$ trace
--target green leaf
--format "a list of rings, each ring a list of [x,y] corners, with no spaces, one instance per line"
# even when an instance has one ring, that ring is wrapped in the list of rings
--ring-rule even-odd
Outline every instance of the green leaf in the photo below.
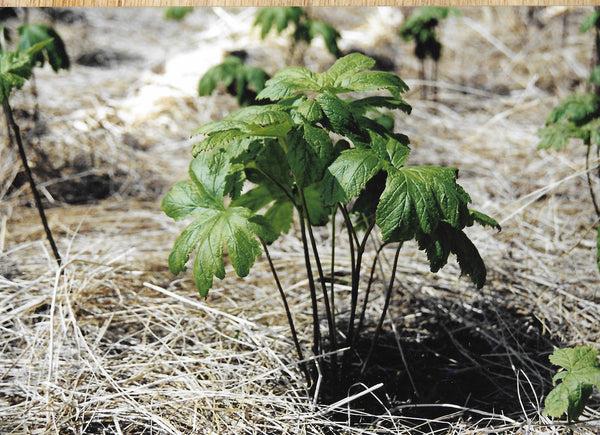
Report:
[[[419,249],[426,251],[427,257],[430,263],[430,270],[435,273],[441,269],[447,262],[449,254],[452,253],[456,255],[461,272],[461,274],[469,276],[478,289],[484,286],[486,279],[486,270],[484,262],[475,246],[462,230],[456,228],[445,222],[441,221],[433,232],[429,234],[420,233],[416,237],[419,245]]]
[[[260,221],[252,221],[253,212],[245,207],[226,207],[223,198],[233,186],[231,167],[226,153],[220,152],[199,154],[190,164],[190,174],[192,182],[177,183],[162,201],[162,210],[170,216],[178,220],[192,215],[196,220],[189,224],[175,242],[169,258],[169,269],[175,274],[185,270],[191,253],[197,249],[193,272],[197,288],[202,296],[206,296],[213,283],[213,276],[223,279],[225,275],[223,256],[223,246],[227,249],[230,261],[239,277],[247,275],[256,258],[261,254],[260,245],[253,235],[270,233],[269,228],[260,228]]]
[[[336,41],[340,38],[339,32],[331,25],[325,22],[316,20],[308,20],[301,24],[297,25],[296,30],[294,33],[294,40],[297,41],[303,40],[310,44],[313,39],[317,36],[321,36],[322,37],[329,52],[338,58],[341,53]]]
[[[70,60],[64,43],[60,36],[55,29],[50,26],[41,24],[27,24],[19,27],[20,41],[18,47],[19,51],[26,51],[33,47],[38,43],[48,41],[47,45],[31,54],[31,61],[34,66],[37,65],[43,66],[47,58],[54,72],[58,72],[61,69],[70,69]]]
[[[376,111],[377,108],[386,108],[394,110],[400,110],[408,114],[411,113],[412,108],[406,101],[383,96],[373,96],[351,101],[349,104],[352,110],[355,115],[364,115],[370,112]]]
[[[592,392],[592,387],[600,388],[600,364],[598,360],[598,351],[593,345],[573,348],[557,349],[549,358],[552,364],[562,367],[564,371],[557,373],[553,380],[554,384],[561,381],[548,395],[545,400],[544,415],[549,415],[553,417],[560,417],[566,413],[569,420],[576,420],[581,414]]]
[[[382,167],[381,160],[372,150],[356,149],[344,150],[329,167],[326,172],[323,182],[323,189],[325,201],[329,204],[334,204],[338,202],[346,203],[352,198],[358,195],[362,190],[370,179],[377,174]]]
[[[600,26],[600,11],[596,10],[594,10],[594,11],[587,15],[584,19],[580,27],[580,32],[585,33],[592,29],[592,28]]]
[[[248,138],[283,137],[293,127],[293,120],[289,114],[276,105],[269,105],[265,106],[252,106],[235,111],[231,113],[222,120],[205,124],[196,130],[193,135],[203,134],[211,136],[215,136],[212,141],[207,141],[203,146],[204,149],[210,149],[220,145],[225,145],[230,141],[235,139]]]
[[[325,124],[327,128],[336,133],[346,136],[361,135],[361,131],[358,123],[351,111],[349,105],[334,94],[327,92],[318,95],[316,99],[320,106],[325,116],[326,120]]]
[[[261,69],[247,65],[239,58],[235,56],[228,56],[222,63],[212,67],[201,77],[198,86],[198,92],[199,96],[204,96],[211,95],[220,82],[227,88],[228,92],[237,98],[238,104],[243,105],[248,105],[256,102],[256,95],[265,88],[265,84],[269,77],[267,73]]]
[[[335,81],[335,86],[355,92],[361,92],[374,91],[382,89],[388,90],[394,98],[399,99],[401,93],[406,91],[410,88],[404,81],[394,74],[380,71],[367,71],[357,73],[351,76],[346,76]]]
[[[600,97],[593,93],[585,94],[571,94],[560,104],[553,109],[546,120],[546,125],[551,125],[566,121],[574,124],[580,126],[599,116],[600,116]]]
[[[537,135],[541,137],[542,139],[537,147],[541,149],[553,148],[559,150],[565,147],[569,144],[571,138],[578,138],[584,140],[584,142],[589,138],[588,133],[585,129],[578,127],[571,123],[560,123],[558,124],[554,124],[538,130]]]
[[[193,12],[194,8],[192,7],[167,7],[164,11],[164,18],[168,20],[182,21],[189,13]]]
[[[485,214],[481,212],[474,210],[469,210],[469,212],[473,222],[475,222],[485,227],[486,226],[497,229],[499,231],[501,231],[501,226],[496,220]]]
[[[307,91],[320,92],[323,86],[321,76],[303,67],[291,66],[282,69],[266,82],[265,87],[258,95],[256,99],[269,99],[273,101],[279,100],[293,95],[298,92]]]
[[[599,85],[600,85],[600,66],[596,66],[592,71],[589,78],[589,81],[594,84]]]
[[[312,100],[304,100],[298,107],[297,112],[309,123],[315,123],[321,120],[324,115],[319,105],[316,101]]]
[[[469,195],[455,182],[459,171],[455,168],[446,168],[431,166],[405,166],[399,169],[389,167],[386,186],[377,209],[377,224],[381,229],[384,242],[410,240],[420,232],[431,235],[441,221],[445,221],[455,228],[463,227],[469,215],[467,205],[471,201]]]
[[[264,39],[274,26],[279,34],[291,24],[298,24],[302,16],[304,16],[304,11],[299,7],[261,7],[256,15],[254,25],[261,28],[261,39]]]
[[[196,184],[188,181],[183,181],[175,184],[171,190],[166,194],[162,201],[161,208],[167,215],[175,220],[181,220],[190,216],[190,215],[204,212],[211,204],[205,201],[200,190]]]
[[[288,144],[287,158],[297,183],[299,187],[303,188],[322,179],[325,168],[330,162],[333,156],[333,146],[330,138],[327,132],[322,129],[305,124],[301,130],[295,130],[288,135],[287,146]]]
[[[8,100],[10,94],[14,88],[20,89],[28,78],[31,76],[32,68],[29,55],[27,53],[17,52],[4,52],[0,54],[0,103],[3,103]]]
[[[328,82],[332,84],[349,77],[363,70],[372,68],[375,64],[375,60],[360,53],[352,53],[339,59],[329,68],[325,74],[328,76]]]

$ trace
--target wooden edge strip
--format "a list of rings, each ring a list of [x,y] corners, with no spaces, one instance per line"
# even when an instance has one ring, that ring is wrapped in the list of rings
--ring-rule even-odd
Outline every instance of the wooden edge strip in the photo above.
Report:
[[[600,5],[600,0],[535,0],[531,1],[505,0],[415,0],[262,0],[133,0],[0,0],[0,6],[27,7],[156,7],[179,6],[195,6],[200,7],[211,6],[234,7],[265,6],[396,6],[538,6],[587,6]]]

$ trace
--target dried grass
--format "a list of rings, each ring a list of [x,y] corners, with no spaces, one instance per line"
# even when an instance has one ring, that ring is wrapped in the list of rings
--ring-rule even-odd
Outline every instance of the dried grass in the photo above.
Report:
[[[536,151],[536,133],[552,105],[573,90],[582,90],[593,42],[575,28],[588,9],[571,10],[567,38],[561,46],[561,19],[551,18],[543,29],[524,26],[525,9],[464,9],[465,18],[448,20],[442,37],[445,47],[438,83],[440,104],[421,100],[411,45],[377,28],[378,19],[389,21],[410,11],[312,9],[310,13],[333,21],[351,37],[368,29],[355,15],[366,15],[378,47],[364,39],[362,49],[394,54],[400,73],[414,89],[406,98],[415,107],[411,117],[397,117],[398,128],[413,139],[413,163],[460,166],[462,185],[471,193],[475,207],[501,220],[503,232],[473,229],[470,233],[488,265],[488,284],[481,292],[459,277],[455,262],[436,275],[429,273],[423,254],[410,244],[403,250],[394,300],[383,344],[406,353],[406,366],[422,399],[418,405],[393,396],[394,406],[362,411],[356,404],[368,397],[376,404],[381,382],[354,386],[343,400],[330,405],[314,405],[307,396],[286,322],[265,261],[261,259],[247,279],[228,278],[217,282],[206,301],[199,299],[189,275],[171,277],[165,259],[180,228],[159,211],[159,198],[167,186],[182,178],[187,162],[192,128],[207,120],[217,119],[236,106],[224,95],[198,100],[182,84],[221,59],[213,58],[180,72],[202,49],[218,54],[239,44],[250,49],[250,59],[276,71],[285,55],[285,37],[259,42],[251,31],[252,9],[217,9],[198,12],[183,24],[163,22],[157,10],[84,10],[89,22],[59,27],[78,54],[87,51],[100,34],[111,34],[114,49],[128,53],[126,24],[134,18],[151,33],[135,33],[134,42],[146,48],[139,63],[104,72],[78,66],[62,77],[43,70],[38,77],[45,130],[39,136],[39,145],[62,170],[58,178],[46,172],[45,186],[81,177],[81,171],[103,171],[115,185],[108,199],[83,205],[66,205],[59,199],[47,213],[65,260],[63,275],[57,270],[30,202],[28,186],[9,188],[19,173],[13,151],[4,146],[0,166],[0,433],[169,433],[307,433],[569,433],[598,433],[597,396],[584,414],[585,423],[572,427],[543,418],[541,411],[553,371],[546,359],[554,346],[599,343],[599,277],[595,266],[592,227],[596,224],[585,183],[582,147],[560,152]],[[301,337],[310,337],[310,310],[299,242],[293,231],[270,249],[291,303]],[[474,387],[468,383],[445,386],[427,380],[430,373],[459,381],[463,375],[492,386],[459,404],[444,400],[449,390]],[[371,328],[383,300],[380,283],[390,271],[384,260],[367,317]],[[330,61],[318,45],[308,48],[305,59],[312,69]],[[56,90],[69,81],[74,89],[64,100]],[[187,37],[199,44],[197,54],[188,56]],[[340,283],[336,300],[343,300],[349,289]],[[15,96],[14,105],[28,108],[26,97]],[[170,48],[176,51],[153,73]],[[329,238],[325,230],[318,236],[326,247]],[[342,270],[350,261],[339,257]],[[338,237],[342,253],[346,238]]]

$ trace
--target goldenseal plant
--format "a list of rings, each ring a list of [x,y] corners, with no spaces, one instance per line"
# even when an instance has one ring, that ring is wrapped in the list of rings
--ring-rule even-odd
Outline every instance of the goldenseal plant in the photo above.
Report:
[[[345,376],[355,349],[359,300],[363,301],[362,320],[369,293],[361,280],[362,262],[368,240],[378,227],[384,245],[396,244],[396,251],[383,309],[372,342],[376,342],[391,296],[400,249],[405,241],[416,240],[420,249],[425,252],[434,273],[444,266],[450,254],[456,255],[462,274],[467,275],[477,287],[482,287],[486,279],[485,265],[477,249],[463,230],[476,223],[501,229],[496,221],[482,213],[469,209],[470,197],[457,182],[458,169],[433,166],[411,166],[406,164],[410,153],[408,137],[374,121],[371,117],[381,109],[394,110],[410,113],[412,107],[400,97],[409,87],[395,74],[371,70],[374,60],[357,52],[339,59],[325,72],[317,73],[301,67],[285,67],[269,80],[257,98],[271,103],[236,110],[221,120],[202,125],[194,134],[204,136],[193,148],[189,172],[191,180],[179,182],[163,197],[162,210],[174,220],[192,219],[176,240],[168,260],[169,268],[175,275],[184,271],[194,250],[193,276],[200,295],[206,297],[215,278],[225,278],[223,255],[226,251],[237,276],[245,277],[263,251],[266,256],[286,311],[299,359],[304,359],[287,300],[267,247],[291,228],[295,215],[302,242],[312,310],[313,329],[312,352],[330,364],[328,376]],[[351,289],[348,303],[344,305],[344,322],[338,322],[340,304],[334,289],[335,229],[332,227],[331,268],[324,267],[313,230],[315,226],[335,225],[335,214],[341,215],[349,241],[351,264]],[[307,380],[316,381],[316,369],[304,365]],[[336,350],[349,348],[338,366]],[[327,323],[327,340],[322,336],[321,319]],[[363,372],[369,359],[363,359]],[[347,325],[342,334],[339,325]],[[340,98],[351,92],[353,97]]]

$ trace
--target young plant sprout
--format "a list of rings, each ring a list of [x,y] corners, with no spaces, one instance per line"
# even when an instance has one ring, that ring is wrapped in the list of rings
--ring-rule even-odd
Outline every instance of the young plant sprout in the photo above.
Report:
[[[199,96],[203,96],[212,95],[220,82],[226,88],[229,94],[235,96],[237,101],[240,106],[245,106],[259,103],[256,99],[257,94],[264,89],[265,83],[269,78],[268,74],[262,69],[245,64],[243,59],[239,56],[231,54],[222,63],[210,68],[201,78],[198,85],[198,92]]]
[[[470,197],[457,182],[458,170],[454,168],[407,165],[410,152],[409,138],[370,118],[382,108],[409,113],[412,107],[400,97],[409,87],[395,74],[371,70],[374,60],[356,52],[339,59],[325,72],[317,73],[301,67],[285,67],[269,80],[257,98],[271,103],[260,106],[251,106],[232,112],[221,120],[203,125],[194,133],[204,138],[194,146],[189,171],[191,180],[177,183],[162,200],[162,210],[175,220],[193,219],[175,241],[168,263],[174,275],[185,270],[192,252],[197,251],[192,270],[195,282],[201,296],[207,296],[215,278],[223,279],[225,275],[223,255],[226,251],[237,276],[247,276],[257,257],[264,251],[286,310],[295,345],[301,360],[303,355],[284,290],[281,286],[267,247],[290,229],[296,216],[302,242],[313,321],[312,353],[316,356],[349,347],[340,366],[332,353],[329,377],[348,376],[347,368],[356,349],[359,300],[367,295],[361,284],[362,264],[368,239],[375,236],[375,227],[380,229],[383,244],[396,244],[396,253],[383,308],[373,343],[381,328],[391,296],[400,249],[405,241],[416,240],[420,249],[425,251],[433,273],[444,267],[450,254],[456,255],[460,269],[479,288],[486,280],[485,265],[477,249],[463,230],[476,223],[500,229],[496,221],[482,213],[469,209]],[[351,288],[344,333],[338,328],[339,300],[334,297],[334,280],[328,279],[313,229],[334,221],[336,214],[341,215],[349,241],[351,264]],[[315,382],[317,374],[313,367],[304,366],[306,376]],[[321,332],[321,319],[326,319],[326,339]],[[387,95],[362,95],[372,91],[387,91]],[[333,244],[331,264],[335,264],[335,248]],[[353,98],[339,97],[352,92]]]
[[[438,64],[441,57],[442,47],[436,33],[436,29],[441,19],[445,19],[451,14],[458,16],[462,15],[457,9],[449,7],[421,7],[405,21],[400,30],[400,36],[407,41],[415,41],[415,55],[420,61],[420,80],[427,80],[425,61],[430,57],[433,61],[433,73],[431,79],[436,81],[438,77]],[[427,86],[422,86],[422,97],[426,99],[427,91]],[[437,88],[434,87],[434,101],[437,97]]]
[[[260,27],[261,31],[261,39],[265,38],[273,27],[279,35],[292,24],[294,27],[293,38],[294,44],[290,52],[291,56],[290,60],[296,57],[294,54],[298,46],[297,44],[302,41],[309,45],[316,36],[321,36],[329,52],[336,57],[341,57],[341,52],[337,44],[340,34],[332,25],[323,21],[310,19],[306,11],[299,7],[262,7],[258,12],[255,18],[254,25]]]

